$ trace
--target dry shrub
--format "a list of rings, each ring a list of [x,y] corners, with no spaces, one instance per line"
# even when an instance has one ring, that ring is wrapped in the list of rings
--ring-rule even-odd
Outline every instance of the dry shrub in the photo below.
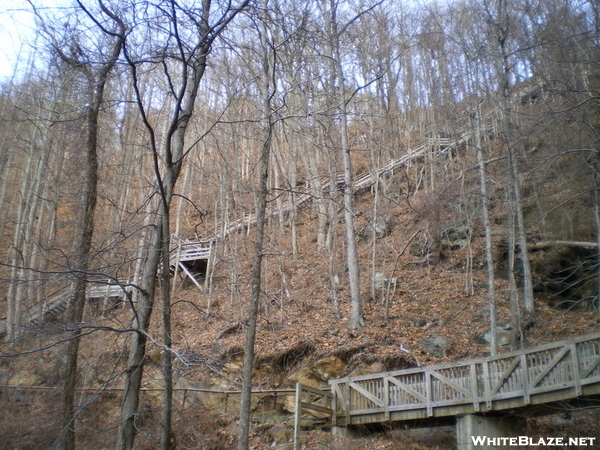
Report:
[[[174,426],[177,442],[177,448],[181,450],[194,450],[198,449],[209,450],[229,450],[236,447],[237,437],[237,429],[233,416],[226,414],[207,410],[203,408],[194,408],[193,410],[189,409],[184,412],[180,413],[174,422]]]
[[[52,448],[60,432],[60,415],[55,413],[60,410],[60,398],[52,393],[28,392],[12,392],[3,392],[0,396],[0,432],[2,448],[25,450]]]

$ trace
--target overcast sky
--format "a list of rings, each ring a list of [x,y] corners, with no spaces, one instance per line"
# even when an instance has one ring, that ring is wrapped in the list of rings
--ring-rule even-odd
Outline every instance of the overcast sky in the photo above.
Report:
[[[35,26],[34,16],[31,11],[31,6],[29,2],[25,0],[0,0],[0,82],[5,81],[14,74],[15,67],[24,68],[28,62],[28,55],[35,36],[34,30]],[[40,11],[46,8],[54,8],[58,6],[68,4],[70,0],[33,0],[33,2]],[[412,4],[422,3],[424,0],[410,0]]]
[[[26,53],[26,49],[21,50],[24,42],[30,41],[33,37],[34,19],[32,14],[27,11],[31,7],[23,0],[12,0],[4,2],[0,7],[0,74],[1,80],[4,80],[12,75],[19,58],[19,54],[24,55],[21,57],[24,65],[27,60]]]

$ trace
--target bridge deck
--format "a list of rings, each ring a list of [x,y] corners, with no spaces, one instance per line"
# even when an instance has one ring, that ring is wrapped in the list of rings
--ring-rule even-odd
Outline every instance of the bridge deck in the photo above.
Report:
[[[352,425],[418,419],[503,410],[600,394],[600,332],[572,339],[556,342],[533,348],[495,356],[454,363],[361,376],[330,380],[332,392],[333,425]]]

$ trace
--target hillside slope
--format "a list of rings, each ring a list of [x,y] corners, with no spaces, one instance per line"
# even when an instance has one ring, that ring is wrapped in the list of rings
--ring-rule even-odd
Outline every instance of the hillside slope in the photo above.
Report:
[[[319,221],[315,209],[307,208],[297,216],[298,252],[293,255],[289,228],[272,217],[268,227],[263,289],[257,338],[256,387],[264,389],[294,388],[295,382],[320,361],[335,358],[342,362],[335,370],[335,376],[399,369],[480,356],[490,352],[484,337],[489,328],[486,263],[483,248],[483,232],[475,201],[477,186],[470,174],[464,179],[448,172],[435,189],[412,190],[401,170],[385,179],[385,188],[374,218],[374,192],[364,191],[355,198],[356,225],[360,235],[361,289],[367,326],[357,332],[346,327],[350,309],[343,248],[335,248],[332,260],[317,248],[315,233]],[[173,300],[173,340],[176,353],[176,387],[184,388],[196,387],[221,391],[237,391],[240,385],[253,232],[232,234],[218,249],[214,275],[209,292],[202,292],[188,280],[180,279]],[[511,317],[505,273],[506,230],[500,207],[493,213],[498,324],[506,327],[502,350],[556,340],[599,330],[600,318],[588,302],[576,301],[566,304],[546,300],[550,297],[539,290],[535,316],[523,319],[522,337],[509,328]],[[117,420],[121,369],[124,363],[124,333],[92,333],[83,338],[80,385],[96,389],[82,417],[82,423],[94,423],[94,433],[87,435],[81,448],[99,448],[112,445],[111,420]],[[229,448],[235,437],[236,396],[222,400],[190,398],[187,403],[176,400],[181,448]],[[60,386],[60,334],[54,334],[50,323],[45,335],[30,336],[23,348],[49,345],[43,353],[30,355],[11,362],[4,378],[8,384]],[[548,275],[569,267],[578,256],[561,246],[540,249],[532,255],[538,287],[549,283]],[[160,408],[160,394],[146,393],[140,425],[142,448],[151,448],[158,432],[152,425]],[[87,313],[90,325],[115,329],[126,327],[131,313],[120,307],[105,313],[91,306]],[[38,421],[47,416],[59,399],[47,394],[30,394],[7,422],[33,414],[28,404],[35,399]],[[156,338],[150,349],[145,385],[160,389],[160,339]],[[289,412],[286,396],[257,398],[255,416]],[[269,448],[271,421],[266,425],[257,423],[253,440],[255,448]],[[362,448],[399,448],[386,441],[361,441]],[[335,293],[340,305],[341,319],[335,316],[330,275],[334,277]],[[504,201],[502,188],[492,192],[491,205]],[[343,242],[343,219],[340,215],[336,242]],[[155,314],[154,336],[160,336],[159,314]],[[48,437],[58,432],[56,421],[50,421]],[[15,439],[22,439],[23,430],[13,423]],[[316,442],[327,438],[316,432],[308,435]],[[37,431],[29,430],[31,442],[41,438]],[[10,406],[19,395],[17,391],[6,398]],[[373,272],[378,282],[373,291],[371,285]],[[418,444],[407,444],[406,448],[420,448]],[[373,229],[380,235],[374,242]],[[285,420],[281,414],[272,420]]]

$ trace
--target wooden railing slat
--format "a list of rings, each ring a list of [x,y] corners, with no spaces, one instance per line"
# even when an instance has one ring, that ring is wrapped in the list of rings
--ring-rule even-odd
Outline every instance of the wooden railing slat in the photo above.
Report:
[[[359,385],[353,382],[350,382],[349,385],[350,387],[364,396],[374,403],[379,406],[383,406],[384,402],[366,389]]]
[[[570,347],[565,346],[555,355],[551,362],[547,364],[545,368],[533,379],[529,385],[529,388],[532,389],[536,387],[546,376],[550,371],[556,367],[556,366],[570,349]]]
[[[575,382],[575,387],[577,397],[578,396],[582,395],[581,378],[580,366],[578,353],[576,344],[572,343],[570,346],[570,357],[571,367],[573,374],[573,378]]]
[[[465,395],[466,399],[471,397],[471,392],[456,383],[455,382],[436,371],[431,371],[431,375],[441,381],[446,385]]]
[[[588,377],[600,364],[600,356],[597,356],[588,367],[588,368],[581,373],[581,379],[584,379]]]
[[[480,411],[479,400],[479,392],[477,374],[477,365],[475,364],[470,365],[471,389],[471,394],[473,401],[473,407],[476,412]]]
[[[427,400],[426,396],[424,396],[417,391],[401,381],[394,377],[385,377],[385,379],[397,386],[411,395],[425,403]]]
[[[510,366],[502,375],[497,381],[493,388],[491,390],[491,394],[492,396],[497,393],[502,386],[510,376],[519,364],[521,360],[518,358],[514,358]]]

